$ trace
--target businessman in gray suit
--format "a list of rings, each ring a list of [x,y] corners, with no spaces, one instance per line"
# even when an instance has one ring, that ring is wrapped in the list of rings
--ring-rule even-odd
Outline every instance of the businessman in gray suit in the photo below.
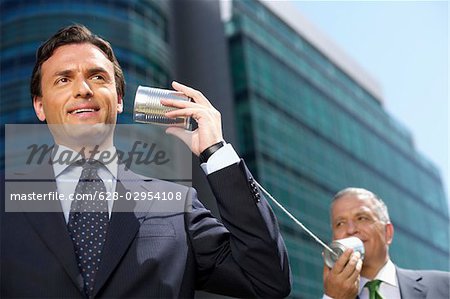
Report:
[[[389,246],[393,241],[394,228],[390,221],[387,207],[379,197],[366,189],[358,188],[346,188],[335,195],[332,202],[331,211],[331,220],[333,239],[340,239],[355,236],[362,240],[365,248],[365,255],[362,261],[359,254],[349,249],[338,259],[331,270],[325,265],[323,274],[324,284],[324,298],[332,298],[336,299],[351,298],[370,299],[374,298],[395,299],[417,299],[421,298],[438,299],[449,299],[449,286],[450,276],[448,272],[423,270],[419,271],[402,269],[396,266],[389,258]]]
[[[185,140],[193,153],[201,158],[202,165],[217,201],[222,221],[217,221],[198,199],[194,189],[173,183],[140,176],[125,168],[117,157],[105,163],[100,157],[107,152],[109,157],[116,152],[112,127],[116,124],[117,114],[123,112],[124,80],[120,67],[108,42],[93,34],[84,26],[74,25],[62,29],[39,48],[31,84],[33,104],[37,117],[49,126],[56,145],[51,154],[52,158],[44,161],[37,170],[1,180],[2,194],[6,195],[1,205],[1,276],[0,295],[4,298],[192,298],[196,289],[237,297],[286,297],[290,291],[290,272],[286,250],[274,215],[247,168],[230,145],[223,141],[220,114],[202,93],[174,81],[173,88],[192,98],[192,102],[176,102],[168,100],[163,103],[178,109],[167,114],[168,118],[190,116],[198,122],[198,128],[187,136],[183,129],[171,128],[167,132]],[[9,207],[11,194],[49,194],[55,190],[67,198],[88,195],[95,200],[38,201],[31,212],[26,202]],[[131,194],[172,194],[176,200],[174,206],[168,207],[168,202],[126,200],[126,195]],[[51,163],[69,151],[82,157],[72,163]],[[118,200],[102,201],[97,194],[118,194]]]

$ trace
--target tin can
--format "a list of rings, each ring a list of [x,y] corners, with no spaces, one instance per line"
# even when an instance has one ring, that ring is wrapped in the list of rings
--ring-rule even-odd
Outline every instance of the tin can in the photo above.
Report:
[[[352,248],[354,252],[359,252],[362,260],[364,259],[365,251],[363,243],[359,238],[355,237],[351,237],[347,238],[335,240],[328,246],[333,250],[334,254],[327,250],[324,251],[324,260],[326,265],[330,268],[332,268],[337,260],[348,248]]]
[[[191,117],[168,118],[164,114],[169,111],[176,110],[177,108],[165,106],[161,104],[161,99],[167,99],[185,101],[190,101],[191,99],[182,93],[171,90],[168,90],[143,86],[139,86],[136,92],[133,113],[134,122],[153,124],[164,126],[174,126],[181,127],[187,130],[192,130]]]

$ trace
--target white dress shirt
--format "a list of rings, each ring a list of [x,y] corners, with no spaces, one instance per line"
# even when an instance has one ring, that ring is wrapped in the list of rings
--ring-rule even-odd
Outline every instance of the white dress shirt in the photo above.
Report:
[[[401,299],[396,272],[395,266],[390,259],[379,271],[374,279],[382,280],[382,282],[378,291],[381,296],[386,299]],[[358,297],[359,295],[359,299],[369,299],[369,292],[368,288],[363,286],[371,280],[362,276],[360,278]],[[322,298],[325,299],[334,299],[324,294]]]
[[[240,159],[236,152],[231,144],[226,144],[219,149],[208,159],[207,163],[201,163],[201,167],[206,175],[210,174],[233,164],[239,163]]]
[[[67,163],[57,163],[53,163],[53,168],[56,180],[57,189],[59,194],[63,194],[65,200],[60,200],[66,223],[68,222],[72,200],[69,200],[70,196],[74,194],[78,182],[82,171],[82,166],[70,165]],[[111,162],[103,164],[98,169],[98,174],[105,184],[106,192],[110,194],[116,189],[118,162],[115,146],[105,150],[111,153],[111,157],[114,157]],[[55,161],[57,161],[61,155],[67,156],[69,152],[73,153],[71,157],[71,162],[77,162],[72,159],[78,156],[79,154],[71,149],[64,146],[58,146],[56,152],[53,156]],[[112,208],[114,200],[107,200],[108,206],[109,218],[111,215]],[[99,152],[91,158],[97,159],[101,156]],[[65,161],[62,157],[61,160]]]
[[[68,200],[70,195],[74,194],[76,186],[81,175],[82,170],[81,166],[70,165],[59,163],[54,163],[53,168],[56,179],[57,190],[59,194],[63,194],[65,199],[60,201],[66,222],[67,224],[68,222],[72,200]],[[207,163],[202,163],[201,167],[207,176],[210,174],[233,164],[240,162],[240,159],[231,144],[227,144],[218,150],[208,159]],[[115,191],[117,182],[118,160],[116,153],[116,149],[114,146],[106,150],[111,153],[110,157],[115,157],[110,163],[102,164],[105,167],[100,167],[98,170],[98,174],[105,184],[106,191],[110,194]],[[56,153],[52,155],[55,161],[58,161],[61,155],[67,155],[68,152],[72,152],[72,158],[79,154],[69,148],[62,146],[58,146]],[[108,206],[109,218],[111,216],[114,200],[108,200]],[[101,153],[97,153],[93,158],[94,159],[99,158]]]
[[[381,280],[382,282],[378,291],[381,296],[386,299],[401,299],[397,276],[396,274],[396,270],[395,266],[391,260],[388,260],[386,264],[379,271],[374,279]],[[370,280],[366,278],[361,276],[359,287],[359,299],[369,299],[369,292],[368,288],[363,286]]]

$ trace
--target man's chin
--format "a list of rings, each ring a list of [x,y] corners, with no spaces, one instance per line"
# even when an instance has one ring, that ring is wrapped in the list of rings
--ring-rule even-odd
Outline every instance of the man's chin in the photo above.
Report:
[[[112,140],[112,136],[114,129],[114,125],[112,125],[101,123],[96,123],[88,124],[85,123],[81,124],[73,124],[53,125],[49,125],[50,129],[55,140],[59,144],[63,144],[72,148],[76,147],[85,146],[93,147],[97,146],[101,147],[105,145],[105,142],[109,142],[109,140]]]

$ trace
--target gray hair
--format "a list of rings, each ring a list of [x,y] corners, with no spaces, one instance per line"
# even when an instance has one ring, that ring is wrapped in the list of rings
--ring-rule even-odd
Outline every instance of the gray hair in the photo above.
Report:
[[[390,219],[387,206],[379,196],[372,192],[368,190],[361,188],[350,187],[341,190],[334,195],[332,202],[333,203],[338,199],[346,195],[354,195],[361,199],[370,199],[374,202],[375,206],[375,212],[380,220],[386,223],[390,223]]]

